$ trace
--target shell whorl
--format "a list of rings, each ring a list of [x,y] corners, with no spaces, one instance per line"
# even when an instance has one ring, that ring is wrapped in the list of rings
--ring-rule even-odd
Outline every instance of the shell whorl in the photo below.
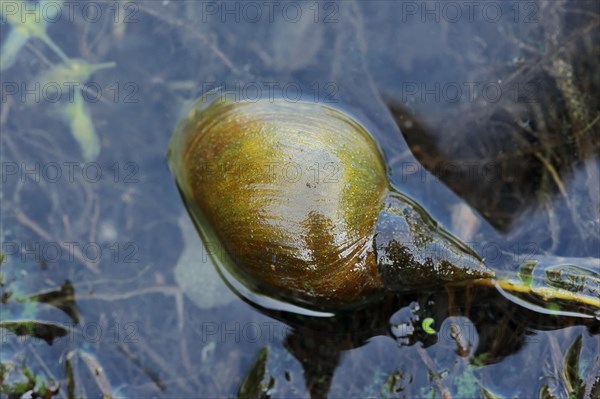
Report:
[[[384,163],[376,144],[364,128],[340,111],[315,103],[292,103],[281,100],[237,103],[226,101],[217,101],[195,115],[194,122],[185,124],[182,167],[183,177],[179,182],[183,193],[194,205],[202,226],[207,223],[212,231],[202,235],[216,239],[225,253],[220,257],[224,265],[247,284],[273,296],[310,304],[315,303],[328,307],[354,303],[381,291],[373,248],[373,233],[388,185]]]

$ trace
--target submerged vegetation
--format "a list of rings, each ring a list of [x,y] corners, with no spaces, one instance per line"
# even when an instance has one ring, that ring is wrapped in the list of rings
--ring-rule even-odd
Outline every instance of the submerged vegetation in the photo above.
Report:
[[[206,396],[222,397],[485,397],[595,398],[600,395],[598,319],[577,317],[590,305],[573,306],[568,295],[598,299],[597,269],[563,259],[598,258],[600,216],[598,114],[598,39],[600,19],[595,2],[569,1],[499,2],[504,18],[491,22],[480,15],[465,23],[406,14],[401,2],[340,3],[297,3],[305,18],[293,23],[278,14],[255,23],[202,8],[207,2],[130,2],[96,1],[102,15],[92,22],[76,8],[73,20],[50,13],[21,19],[2,7],[0,60],[3,102],[0,111],[0,156],[2,161],[0,277],[1,395],[18,398],[28,391],[45,398]],[[243,96],[256,87],[270,88],[262,83],[302,89],[314,101],[334,100],[333,106],[353,116],[372,132],[389,165],[390,180],[418,200],[439,223],[472,247],[511,284],[524,288],[509,299],[494,286],[451,287],[384,297],[380,304],[343,315],[297,315],[286,310],[256,309],[229,292],[214,269],[204,270],[201,291],[189,267],[196,256],[208,267],[211,247],[190,251],[186,243],[194,241],[180,221],[184,210],[163,156],[174,127],[189,102],[211,88],[225,86]],[[406,89],[447,82],[478,82],[498,85],[511,94],[493,103],[480,95],[465,102],[408,94]],[[38,82],[72,90],[58,101],[51,90],[37,102],[21,92],[21,83],[30,90]],[[124,101],[124,85],[133,84],[139,103]],[[565,298],[544,301],[548,287]],[[534,310],[514,304],[520,300],[540,305]],[[61,176],[46,174],[58,165]],[[96,97],[95,82],[106,91]],[[482,250],[498,246],[500,255]],[[528,262],[537,254],[543,263]],[[10,1],[22,7],[26,0]],[[536,23],[523,22],[536,15]]]
[[[100,151],[100,144],[93,124],[92,119],[81,92],[84,88],[84,84],[95,71],[116,66],[115,62],[109,62],[97,64],[90,64],[81,59],[69,58],[51,38],[47,32],[47,22],[56,19],[62,11],[60,7],[61,3],[53,0],[40,0],[39,5],[34,7],[33,15],[24,18],[22,11],[31,6],[29,1],[25,0],[5,1],[0,13],[4,11],[6,15],[1,15],[11,26],[10,32],[2,43],[1,54],[0,71],[8,70],[14,65],[27,42],[32,38],[38,38],[51,49],[61,62],[44,71],[30,82],[40,91],[41,87],[47,100],[49,98],[60,102],[62,95],[61,91],[65,86],[74,89],[65,105],[64,99],[55,114],[63,115],[69,125],[72,136],[79,143],[84,161],[89,162],[96,160]],[[36,93],[35,100],[39,103],[39,95]]]

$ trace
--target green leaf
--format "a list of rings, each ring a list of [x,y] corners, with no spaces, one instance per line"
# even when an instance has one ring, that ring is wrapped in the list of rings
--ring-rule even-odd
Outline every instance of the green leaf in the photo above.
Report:
[[[495,394],[483,386],[480,386],[480,390],[481,396],[483,399],[501,399],[501,397]]]
[[[570,397],[579,397],[581,392],[585,391],[585,385],[580,377],[579,368],[580,353],[582,345],[582,335],[579,335],[568,349],[564,359],[564,367],[567,387]]]
[[[404,388],[398,383],[403,381],[404,376],[404,372],[401,370],[397,370],[397,371],[390,374],[386,380],[385,384],[385,388],[386,386],[388,392],[391,393],[400,392],[404,390]]]
[[[50,83],[60,86],[68,85],[75,88],[71,101],[65,106],[63,114],[69,124],[71,133],[80,146],[83,157],[86,162],[90,162],[96,160],[100,152],[100,142],[93,124],[92,118],[81,93],[80,86],[95,72],[102,69],[114,67],[116,64],[113,62],[91,64],[84,60],[80,59],[70,59],[65,62],[57,65],[39,75],[36,80],[42,87]]]
[[[55,338],[66,336],[68,332],[64,327],[56,323],[44,322],[33,320],[15,320],[11,321],[0,321],[0,328],[4,328],[18,336],[32,336],[46,341],[50,345],[52,344]]]
[[[47,20],[55,18],[59,11],[57,7],[44,7],[41,4],[23,18],[20,12],[6,14],[2,17],[13,27],[8,38],[3,45],[1,56],[5,60],[0,63],[0,70],[4,70],[10,68],[14,63],[18,54],[30,37],[40,39],[47,45],[64,61],[68,61],[68,57],[65,54],[52,40],[46,32]],[[27,1],[10,2],[17,10],[21,10],[27,7]],[[42,15],[43,12],[54,12],[54,14],[46,14]],[[48,2],[54,0],[42,0],[40,3]],[[5,10],[3,6],[0,9]]]
[[[28,40],[28,36],[22,33],[15,29],[12,29],[9,33],[2,45],[0,53],[0,71],[4,71],[8,69],[13,66],[21,49],[22,49]]]
[[[531,287],[532,281],[532,277],[533,271],[537,264],[537,262],[535,261],[528,261],[524,263],[519,267],[518,276],[518,277],[525,286],[530,287]]]
[[[551,392],[548,386],[546,385],[545,385],[541,387],[538,392],[538,399],[556,399],[554,395]]]
[[[73,103],[67,104],[65,112],[69,122],[71,133],[79,145],[84,159],[87,163],[93,161],[98,157],[100,150],[100,143],[90,115],[80,91],[76,89]]]
[[[92,64],[82,59],[76,58],[69,59],[62,63],[56,65],[40,74],[36,79],[42,87],[48,83],[55,83],[60,85],[64,85],[67,83],[79,83],[80,85],[90,77],[94,73],[100,70],[114,67],[117,63],[111,62]]]
[[[247,398],[249,399],[260,398],[264,396],[265,390],[262,382],[265,376],[268,353],[268,347],[264,346],[260,351],[256,359],[249,369],[237,393],[237,398]]]
[[[576,265],[565,264],[548,267],[545,271],[547,284],[554,287],[567,290],[576,293],[580,293],[589,296],[600,297],[600,274],[597,272],[588,268]]]
[[[79,323],[79,313],[75,301],[75,292],[71,282],[67,280],[61,287],[60,290],[53,290],[39,293],[29,297],[29,300],[36,302],[45,303],[55,307],[61,310],[71,317],[74,323]]]
[[[434,330],[431,326],[434,322],[435,322],[433,318],[427,317],[429,318],[425,318],[422,322],[422,328],[427,334],[432,335],[436,334],[435,328]]]
[[[76,399],[75,390],[75,385],[73,365],[71,360],[72,358],[70,351],[66,357],[65,368],[66,368],[67,390],[67,399]]]
[[[11,5],[15,6],[17,12],[13,13],[2,14],[3,18],[11,25],[14,30],[27,37],[41,37],[46,35],[46,16],[42,14],[42,7],[36,7],[30,12],[28,12],[25,18],[21,18],[23,14],[19,11],[29,7],[28,6],[27,1],[21,0],[17,2],[11,2]],[[0,11],[9,9],[4,7],[0,7]]]

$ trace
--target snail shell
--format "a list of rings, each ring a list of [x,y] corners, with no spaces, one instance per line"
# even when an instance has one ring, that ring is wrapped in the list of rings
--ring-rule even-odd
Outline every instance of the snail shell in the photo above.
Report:
[[[248,102],[232,102],[221,98],[204,107],[195,108],[179,126],[170,145],[169,160],[183,198],[213,258],[250,289],[272,297],[312,308],[329,309],[359,305],[380,296],[388,289],[398,290],[460,279],[486,277],[492,275],[462,243],[438,229],[424,210],[415,203],[391,189],[382,156],[372,137],[359,123],[340,111],[317,103],[289,102],[283,100]],[[442,245],[453,248],[450,254],[426,255],[421,251]]]

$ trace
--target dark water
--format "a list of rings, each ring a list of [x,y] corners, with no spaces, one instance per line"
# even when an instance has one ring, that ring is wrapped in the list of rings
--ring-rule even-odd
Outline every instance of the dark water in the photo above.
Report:
[[[224,284],[199,307],[180,290],[173,271],[185,246],[179,222],[185,211],[165,159],[171,133],[193,99],[218,85],[242,99],[264,98],[271,95],[326,103],[349,112],[371,131],[385,154],[393,184],[421,203],[440,223],[468,243],[497,269],[513,271],[531,255],[600,258],[600,142],[598,130],[598,4],[593,2],[484,2],[468,7],[461,3],[376,1],[372,2],[219,3],[196,1],[78,3],[47,23],[47,33],[68,56],[94,63],[116,61],[116,66],[90,75],[85,100],[100,142],[99,157],[85,162],[62,114],[67,94],[57,103],[35,82],[60,59],[40,39],[31,39],[21,50],[13,67],[2,72],[1,130],[3,283],[2,321],[30,319],[62,325],[69,334],[48,342],[2,330],[2,363],[23,361],[36,374],[61,383],[60,395],[66,398],[68,381],[74,381],[76,397],[92,397],[102,393],[120,397],[229,397],[241,392],[253,398],[261,391],[275,397],[479,397],[483,387],[501,397],[535,397],[547,391],[556,397],[565,397],[579,386],[582,397],[600,393],[600,345],[598,321],[542,315],[510,302],[493,289],[447,290],[387,298],[375,307],[329,320],[259,310],[230,294]],[[59,290],[67,281],[73,287],[76,312],[65,312],[65,290],[57,301],[18,301],[39,293]],[[578,371],[565,373],[569,353],[578,353]],[[437,334],[426,334],[420,321],[431,316]],[[2,37],[8,37],[11,25],[3,18]],[[567,351],[581,336],[581,351]]]

